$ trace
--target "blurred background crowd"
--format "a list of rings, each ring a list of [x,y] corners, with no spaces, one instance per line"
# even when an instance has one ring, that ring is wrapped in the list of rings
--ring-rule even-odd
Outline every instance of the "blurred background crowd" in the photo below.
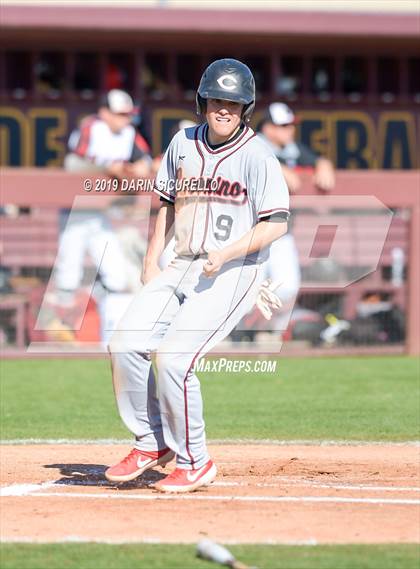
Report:
[[[0,130],[3,197],[1,209],[0,346],[22,348],[30,342],[105,343],[117,319],[141,284],[139,274],[158,200],[133,194],[108,196],[106,201],[75,206],[57,180],[81,189],[77,176],[100,176],[111,180],[153,178],[172,135],[179,129],[201,121],[195,114],[195,94],[202,71],[212,60],[231,56],[248,64],[256,79],[257,103],[252,125],[279,158],[292,196],[335,196],[350,188],[367,195],[378,190],[387,208],[323,206],[321,201],[295,202],[290,232],[281,242],[266,268],[267,276],[281,280],[282,311],[268,324],[256,310],[234,332],[229,341],[250,346],[283,339],[303,349],[317,347],[404,346],[407,329],[411,205],[419,198],[398,202],[398,179],[415,187],[419,178],[405,178],[418,171],[420,154],[418,145],[420,94],[419,6],[416,1],[323,2],[220,2],[168,1],[82,2],[28,2],[19,0],[2,2],[0,53]],[[27,178],[24,196],[14,200],[12,188],[17,171]],[[330,255],[336,227],[343,228],[340,246]],[[50,206],[39,200],[39,191],[55,195]],[[316,240],[308,228],[317,225]],[[61,178],[47,176],[59,170]]]

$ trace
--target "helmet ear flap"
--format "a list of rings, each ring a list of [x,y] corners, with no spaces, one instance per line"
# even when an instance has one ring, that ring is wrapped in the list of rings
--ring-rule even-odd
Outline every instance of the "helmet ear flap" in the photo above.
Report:
[[[252,113],[253,113],[255,106],[255,102],[252,102],[247,105],[245,105],[243,110],[242,113],[242,119],[247,123],[250,121]]]
[[[206,108],[206,100],[201,97],[197,91],[196,98],[196,114],[199,115],[200,115],[205,112]]]

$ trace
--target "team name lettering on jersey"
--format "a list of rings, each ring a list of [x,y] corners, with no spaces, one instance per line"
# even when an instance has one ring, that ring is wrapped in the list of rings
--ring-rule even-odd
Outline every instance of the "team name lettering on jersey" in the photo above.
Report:
[[[210,148],[206,139],[207,125],[181,130],[173,139],[164,156],[156,180],[155,191],[159,194],[175,204],[175,250],[178,255],[189,255],[204,254],[211,250],[219,249],[241,238],[260,220],[276,212],[288,213],[289,203],[288,190],[278,161],[267,146],[246,125],[238,138],[215,150]],[[251,254],[247,259],[252,262],[261,262],[267,257],[268,251]]]

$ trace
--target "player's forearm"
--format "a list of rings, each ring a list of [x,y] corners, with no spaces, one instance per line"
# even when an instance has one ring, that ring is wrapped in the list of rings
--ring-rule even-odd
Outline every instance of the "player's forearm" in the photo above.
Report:
[[[149,176],[152,172],[151,167],[152,169],[152,162],[150,158],[146,157],[140,159],[129,165],[128,171],[132,176],[141,178]]]
[[[325,158],[319,158],[317,162],[315,167],[314,178],[314,182],[316,186],[320,189],[326,191],[330,191],[334,189],[335,183],[335,176],[334,167],[331,161]]]
[[[287,222],[281,222],[281,223],[266,221],[261,221],[240,239],[225,248],[221,251],[225,262],[251,254],[260,250],[268,246],[274,241],[278,239],[287,232]]]
[[[286,166],[282,165],[282,171],[288,188],[290,193],[292,194],[296,193],[300,190],[302,183],[300,176],[290,168]]]
[[[146,270],[151,267],[157,265],[160,257],[172,233],[174,220],[174,206],[167,204],[161,206],[157,216],[154,232],[148,247],[144,261],[144,266]]]

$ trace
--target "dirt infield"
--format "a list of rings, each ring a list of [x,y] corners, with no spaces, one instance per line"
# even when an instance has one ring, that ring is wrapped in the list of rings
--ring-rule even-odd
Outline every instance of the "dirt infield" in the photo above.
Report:
[[[205,536],[224,542],[281,543],[389,543],[420,542],[420,496],[419,447],[412,445],[337,446],[281,445],[214,445],[210,447],[211,454],[220,470],[215,485],[185,496],[161,495],[150,486],[166,472],[158,468],[134,482],[117,486],[105,481],[103,474],[106,466],[119,460],[128,450],[128,446],[114,445],[7,445],[1,447],[1,480],[2,490],[0,524],[2,540],[55,541],[68,540],[194,542]]]

